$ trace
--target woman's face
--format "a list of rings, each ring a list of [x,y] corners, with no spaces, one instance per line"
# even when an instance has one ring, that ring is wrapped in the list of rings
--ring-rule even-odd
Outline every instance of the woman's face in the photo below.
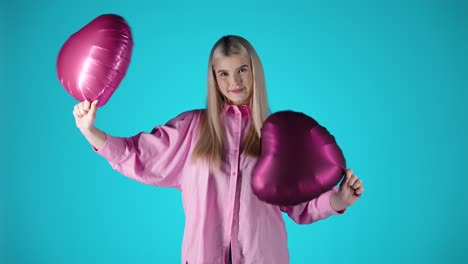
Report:
[[[244,56],[238,55],[232,55],[230,56],[222,56],[213,60],[213,68],[218,86],[221,92],[228,101],[229,104],[240,105],[249,103],[253,90],[253,76],[250,59]]]

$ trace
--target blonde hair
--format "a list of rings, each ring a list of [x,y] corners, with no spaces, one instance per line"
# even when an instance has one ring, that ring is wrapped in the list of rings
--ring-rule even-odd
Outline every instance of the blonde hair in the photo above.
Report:
[[[256,157],[260,156],[260,130],[264,121],[267,117],[270,111],[268,105],[264,72],[262,64],[253,46],[245,39],[239,36],[229,35],[221,38],[216,42],[211,51],[208,63],[207,86],[207,100],[206,109],[201,117],[199,127],[200,137],[193,154],[195,158],[207,158],[219,168],[223,155],[223,141],[224,131],[222,123],[221,115],[224,108],[225,99],[220,90],[217,84],[213,67],[213,60],[221,56],[241,55],[250,58],[252,68],[253,80],[253,93],[249,104],[251,111],[251,124],[249,128],[245,139],[243,143],[243,153]]]

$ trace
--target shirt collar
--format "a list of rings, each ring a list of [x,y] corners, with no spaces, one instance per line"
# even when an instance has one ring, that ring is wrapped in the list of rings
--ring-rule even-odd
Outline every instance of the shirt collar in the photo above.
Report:
[[[223,116],[235,114],[236,112],[240,112],[242,117],[245,118],[247,118],[246,117],[250,119],[251,113],[250,106],[247,104],[236,106],[238,105],[232,105],[225,102],[224,104],[222,114],[223,112]]]

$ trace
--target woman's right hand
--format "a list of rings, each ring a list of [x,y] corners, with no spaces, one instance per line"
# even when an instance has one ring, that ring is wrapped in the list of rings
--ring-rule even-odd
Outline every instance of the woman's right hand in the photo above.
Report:
[[[86,131],[91,129],[94,128],[94,124],[96,117],[97,106],[98,100],[94,100],[91,104],[90,102],[86,100],[75,105],[73,112],[73,114],[75,118],[76,126],[82,131]]]

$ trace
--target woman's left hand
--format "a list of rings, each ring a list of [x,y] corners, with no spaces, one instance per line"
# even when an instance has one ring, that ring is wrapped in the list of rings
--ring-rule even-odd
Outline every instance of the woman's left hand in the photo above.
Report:
[[[340,211],[354,204],[360,197],[364,191],[364,187],[361,180],[355,175],[351,169],[346,170],[345,178],[340,184],[338,192],[334,193],[334,194],[331,198],[331,207],[337,211]]]

